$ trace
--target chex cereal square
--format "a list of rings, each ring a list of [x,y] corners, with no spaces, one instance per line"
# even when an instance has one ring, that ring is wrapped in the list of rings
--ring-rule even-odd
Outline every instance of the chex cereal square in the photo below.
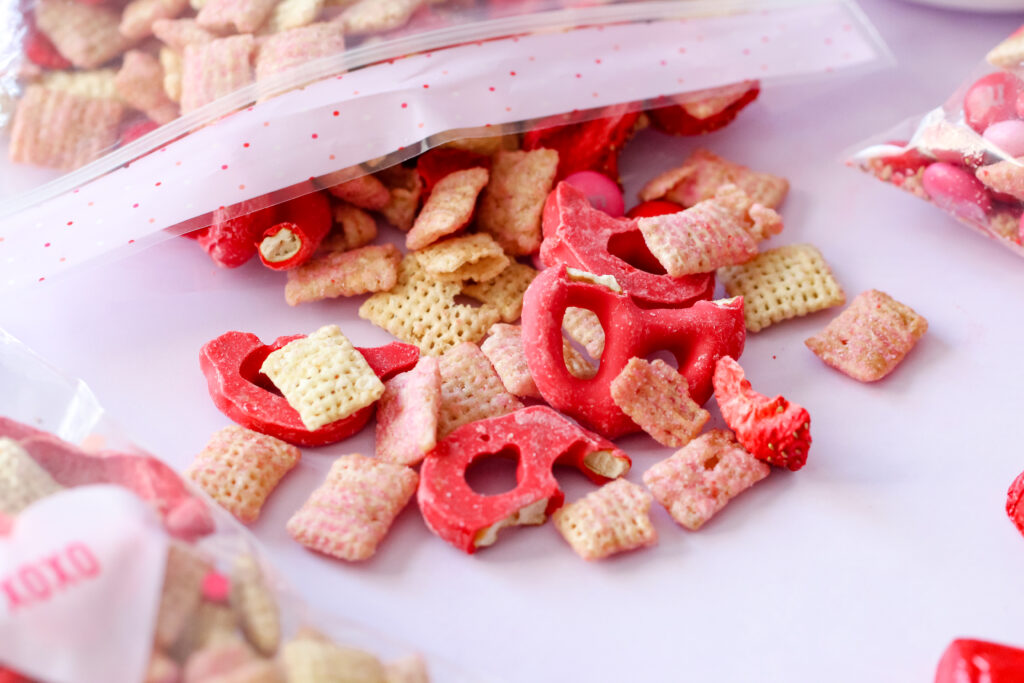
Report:
[[[553,512],[553,522],[558,530],[577,554],[586,560],[599,560],[614,554],[652,545],[657,542],[657,534],[648,516],[653,498],[641,487],[625,479],[616,479],[575,502],[564,506]]]
[[[302,545],[322,553],[349,561],[361,561],[371,557],[387,533],[394,519],[406,505],[415,491],[418,480],[418,474],[411,468],[356,454],[339,457],[332,466],[325,481],[287,523],[287,531]]]
[[[306,337],[298,339],[269,354],[260,370],[269,377],[291,406],[296,409],[307,429],[312,430],[346,417],[376,401],[384,391],[384,386],[362,355],[341,332],[337,325],[329,325]]]
[[[207,444],[183,474],[198,484],[204,491],[241,521],[247,523],[255,521],[265,500],[283,476],[298,463],[301,453],[296,447],[269,436],[233,425],[215,433]]]
[[[893,371],[926,332],[928,327],[927,320],[909,307],[878,290],[868,290],[858,295],[846,310],[830,322],[824,330],[806,340],[805,344],[828,365],[861,382],[878,381]]]
[[[731,431],[715,429],[708,432],[695,439],[667,459],[656,464],[644,473],[643,480],[658,502],[664,506],[676,522],[690,530],[697,530],[737,495],[769,475],[770,466],[747,453],[736,441]]]
[[[817,248],[807,243],[780,247],[766,251],[744,264],[720,269],[718,275],[730,297],[744,296],[744,317],[748,331],[757,332],[772,324],[843,304],[846,296]]]

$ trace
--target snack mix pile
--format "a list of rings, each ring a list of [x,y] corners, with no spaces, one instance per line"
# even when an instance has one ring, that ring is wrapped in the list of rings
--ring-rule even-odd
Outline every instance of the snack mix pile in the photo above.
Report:
[[[289,535],[308,548],[350,562],[372,557],[396,517],[413,497],[432,532],[467,554],[495,543],[505,527],[543,524],[549,516],[572,549],[589,561],[657,543],[649,508],[657,500],[680,526],[696,531],[734,498],[779,467],[795,471],[805,466],[811,442],[809,412],[795,403],[755,391],[739,363],[747,333],[847,302],[844,293],[818,249],[801,243],[762,251],[759,244],[783,230],[778,208],[788,191],[788,181],[729,162],[704,149],[647,183],[628,217],[617,179],[617,155],[637,129],[656,118],[614,106],[590,121],[534,128],[524,134],[467,140],[430,150],[411,162],[335,184],[330,177],[312,181],[307,195],[275,205],[269,197],[223,209],[212,225],[192,235],[219,265],[234,267],[257,255],[268,267],[285,271],[285,300],[291,305],[366,294],[358,314],[401,340],[379,348],[355,348],[337,324],[265,344],[252,334],[232,330],[203,345],[199,359],[215,405],[237,424],[217,432],[185,473],[242,522],[252,522],[276,485],[300,459],[300,449],[336,443],[358,432],[376,415],[376,453],[339,456],[324,481],[287,523]],[[884,293],[870,289],[805,344],[827,364],[861,382],[877,381],[891,373],[928,328],[924,318]],[[757,90],[755,85],[707,94],[703,107],[674,105],[657,125],[669,132],[691,134],[726,125]],[[499,455],[517,460],[516,487],[497,496],[478,493],[466,482],[466,472],[476,461]],[[643,473],[643,485],[626,480],[632,461],[612,440],[639,431],[676,452]],[[567,504],[552,471],[554,464],[572,465],[600,488]],[[385,223],[404,233],[406,253],[392,244],[373,244]],[[702,407],[713,394],[727,428],[702,432],[712,415]],[[730,298],[713,300],[717,278]]]

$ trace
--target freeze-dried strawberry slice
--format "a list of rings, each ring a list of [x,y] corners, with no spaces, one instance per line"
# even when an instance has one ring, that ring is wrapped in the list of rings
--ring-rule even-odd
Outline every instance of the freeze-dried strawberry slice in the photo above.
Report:
[[[557,118],[547,119],[532,130],[525,132],[523,138],[523,149],[528,150],[543,148],[558,150],[559,164],[555,182],[560,181],[576,172],[590,170],[599,172],[613,179],[618,179],[618,154],[634,132],[640,112],[630,112],[628,103],[609,107],[601,111],[601,118],[563,125],[556,125]]]
[[[479,167],[491,170],[491,161],[489,157],[467,150],[441,147],[429,150],[420,156],[417,160],[416,170],[423,182],[423,197],[429,195],[435,184],[453,172]]]
[[[719,359],[713,377],[714,393],[724,419],[746,450],[760,460],[795,471],[801,469],[805,465],[811,441],[809,415],[806,409],[780,396],[769,398],[753,390],[741,366],[731,357],[726,356]]]
[[[1024,471],[1013,481],[1008,491],[1006,506],[1006,510],[1011,520],[1020,532],[1024,535],[1024,505],[1021,504],[1024,502]]]
[[[699,135],[712,132],[724,127],[733,121],[740,111],[759,96],[759,82],[753,81],[745,88],[736,93],[731,85],[709,90],[707,99],[689,99],[684,103],[651,109],[647,113],[653,127],[668,134],[686,136]]]

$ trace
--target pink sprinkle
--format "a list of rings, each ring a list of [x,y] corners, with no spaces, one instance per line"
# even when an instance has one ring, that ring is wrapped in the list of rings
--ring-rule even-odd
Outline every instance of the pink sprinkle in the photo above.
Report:
[[[244,148],[248,148],[250,147],[250,143],[246,142],[242,144]]]
[[[312,139],[318,139],[318,135],[317,133],[313,133],[312,135]]]
[[[264,127],[268,127],[269,126],[269,122],[266,122],[266,120],[263,124]]]
[[[661,66],[665,66],[667,65],[667,61],[665,60],[660,60],[660,64]]]
[[[510,71],[510,76],[516,76],[516,72],[514,71]]]
[[[66,261],[66,257],[61,257],[58,261],[62,263]]]
[[[833,42],[831,38],[830,37],[826,37],[823,42],[827,45],[831,45]]]
[[[161,181],[157,181],[155,184],[155,186],[160,187],[162,183]]]
[[[95,202],[92,201],[88,202],[87,206],[91,206],[90,207],[94,205],[94,203]]]
[[[429,89],[429,84],[423,84],[422,88],[423,87],[425,89]]]
[[[761,41],[764,43],[769,43],[770,41],[770,37],[766,35],[764,36],[762,36]]]
[[[132,244],[136,241],[134,239],[130,239],[128,242],[128,244]]]
[[[240,184],[238,187],[239,190],[243,190],[245,189],[245,185],[244,184]]]
[[[69,226],[71,226],[73,223],[73,221],[68,221],[67,224]]]
[[[136,203],[132,205],[132,208],[138,208],[140,204]]]
[[[38,280],[38,282],[43,282],[45,279],[45,277],[40,277]]]
[[[334,112],[333,110],[333,116],[335,116],[335,117],[339,116],[339,111],[335,110]]]
[[[408,106],[406,102],[402,102],[401,104],[401,108],[405,109]]]
[[[44,247],[50,247],[52,243],[48,242],[44,244]]]
[[[333,154],[329,155],[329,160],[335,160],[335,156],[336,155]]]
[[[681,54],[685,54],[686,52],[686,48],[684,47],[680,47],[678,51]]]
[[[574,76],[577,78],[582,78],[582,75],[579,73],[578,73]]]
[[[211,602],[222,603],[227,602],[230,596],[231,588],[231,582],[229,578],[223,574],[215,571],[210,571],[204,576],[201,587],[201,591],[204,599]]]
[[[750,55],[751,53],[749,49],[748,48],[744,48],[742,51],[742,54],[746,55]]]
[[[601,59],[597,58],[599,59],[595,59],[595,63],[599,65],[602,63]]]
[[[489,86],[489,91],[493,92],[495,91],[495,87],[491,86],[490,88]]]
[[[221,168],[222,170],[226,170],[228,169],[228,165],[224,164],[226,165],[222,165]]]

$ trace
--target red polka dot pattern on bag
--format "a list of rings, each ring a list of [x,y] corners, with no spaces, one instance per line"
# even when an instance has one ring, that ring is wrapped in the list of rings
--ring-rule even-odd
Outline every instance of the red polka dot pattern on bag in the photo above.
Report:
[[[746,80],[829,72],[876,59],[876,46],[855,27],[857,19],[845,6],[795,5],[771,10],[771,18],[758,13],[607,26],[470,43],[426,54],[396,58],[344,74],[345,90],[341,91],[334,76],[246,108],[158,148],[175,152],[173,156],[147,154],[82,186],[0,222],[0,258],[8,261],[0,288],[45,281],[50,275],[145,239],[147,245],[178,233],[170,228],[229,203],[233,203],[400,150],[419,150],[424,139],[454,128],[496,128],[504,124],[630,101],[666,101],[669,93],[697,90]]]

